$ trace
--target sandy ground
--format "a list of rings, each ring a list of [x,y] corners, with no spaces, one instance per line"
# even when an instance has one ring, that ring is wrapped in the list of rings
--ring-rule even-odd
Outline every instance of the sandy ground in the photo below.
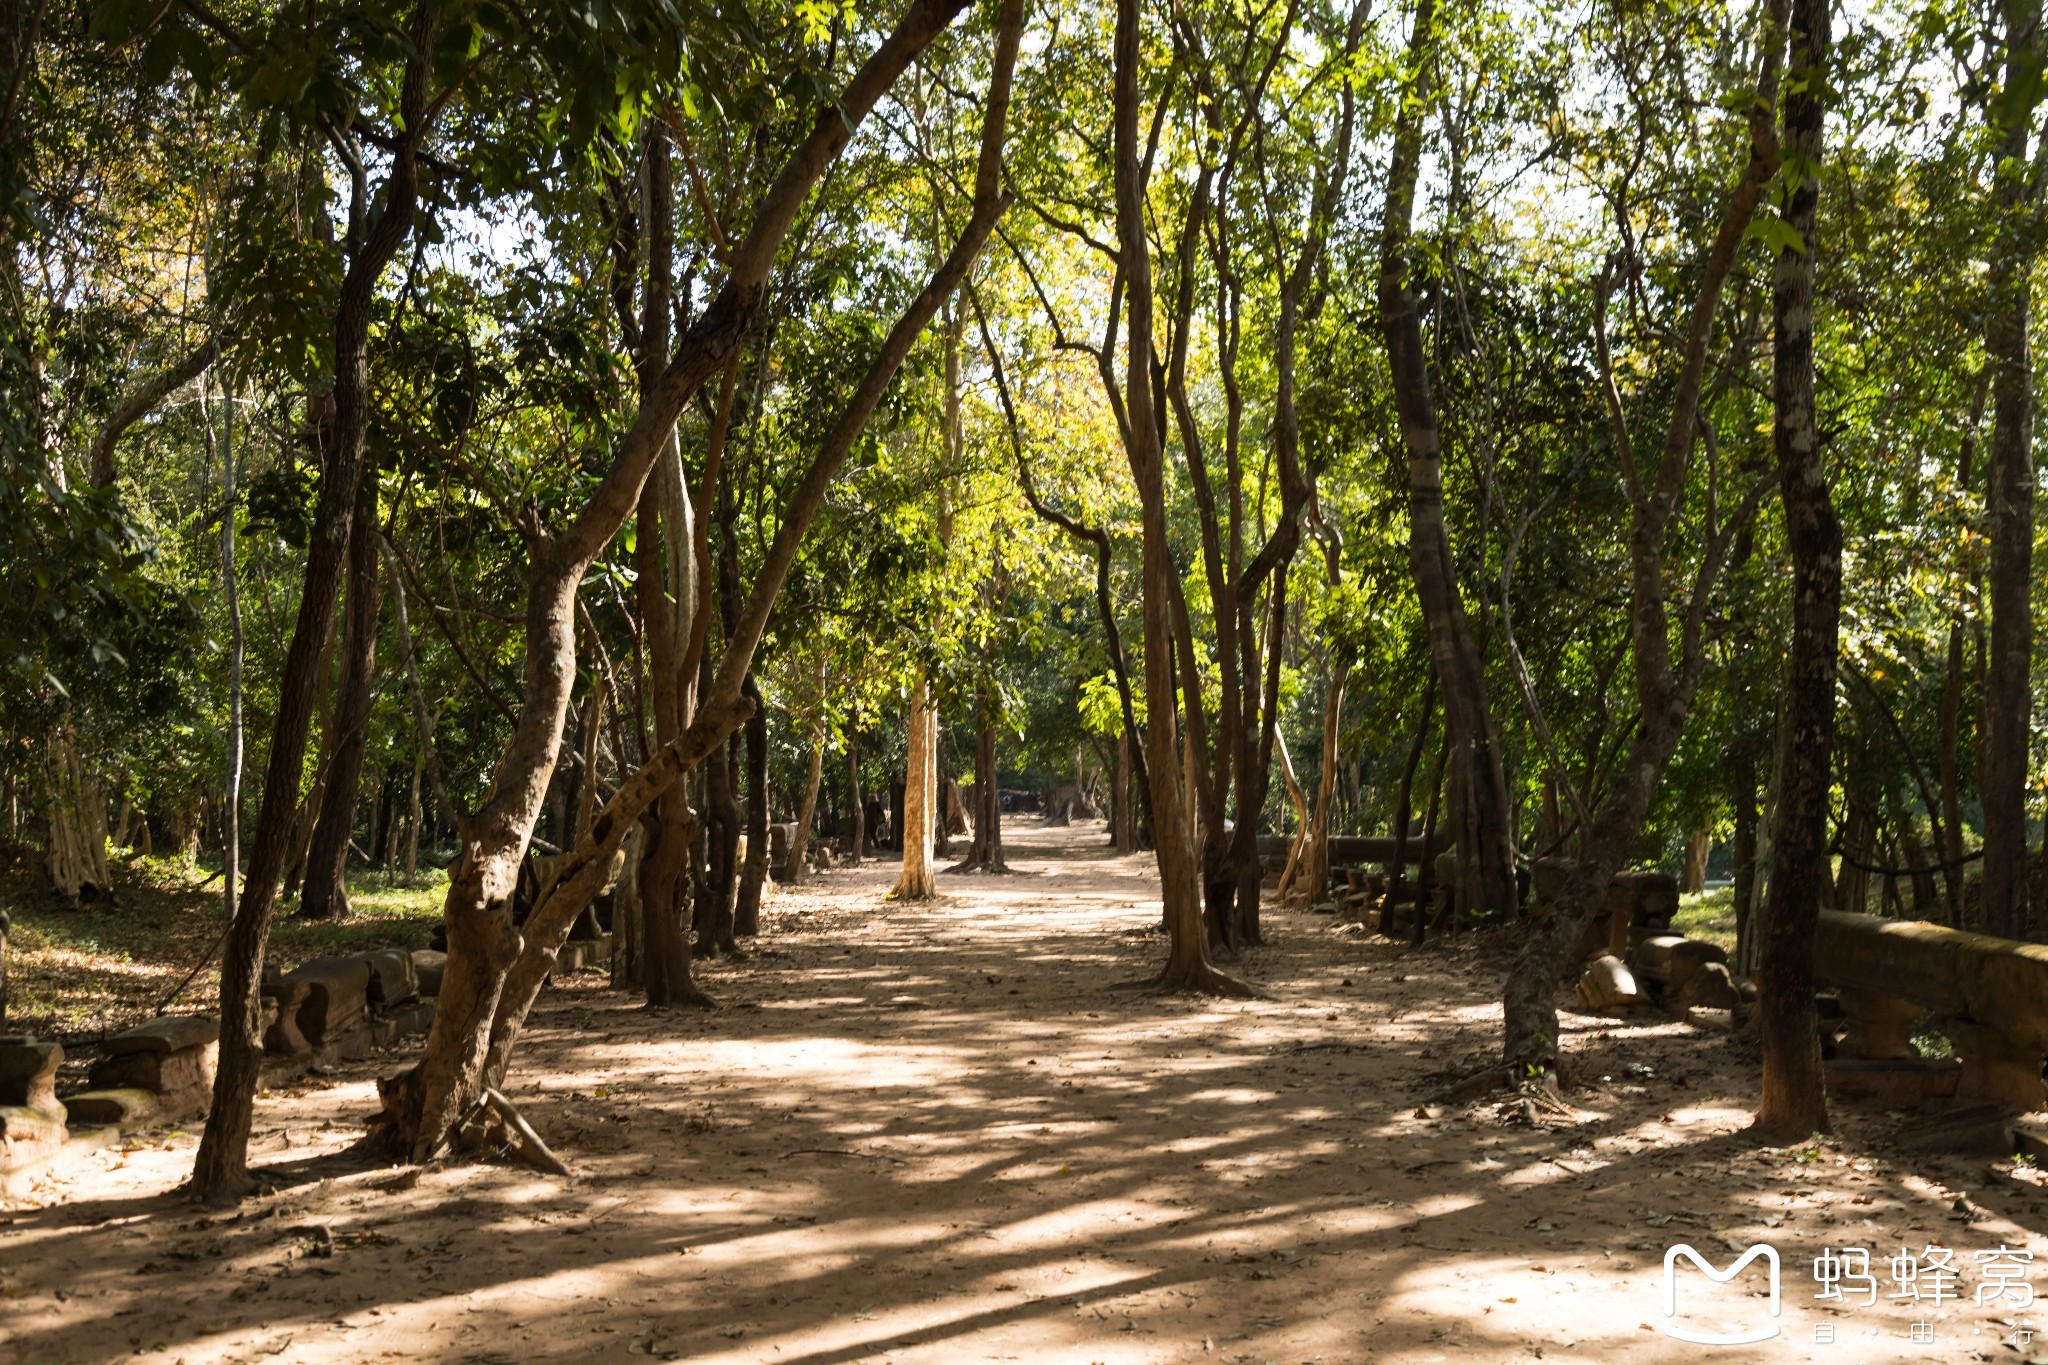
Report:
[[[945,877],[940,902],[904,907],[883,900],[892,869],[873,865],[773,899],[752,960],[705,968],[721,1012],[650,1014],[584,976],[545,997],[511,1091],[578,1174],[564,1182],[503,1165],[360,1173],[330,1159],[358,1133],[389,1056],[261,1101],[256,1145],[280,1188],[225,1215],[177,1198],[196,1141],[186,1132],[85,1159],[0,1214],[0,1361],[606,1361],[645,1357],[729,1362],[1276,1361],[2048,1360],[2048,1341],[2020,1343],[2042,1316],[1979,1269],[1975,1253],[2005,1246],[2047,1256],[2048,1198],[2024,1165],[1887,1154],[1896,1116],[1838,1109],[1838,1137],[1801,1150],[1759,1151],[1740,1136],[1754,1095],[1754,1061],[1735,1040],[1660,1019],[1620,1022],[1567,1012],[1578,1117],[1532,1128],[1513,1106],[1420,1107],[1440,1078],[1496,1046],[1497,951],[1470,940],[1411,952],[1304,914],[1268,913],[1270,944],[1235,966],[1273,998],[1224,1003],[1125,990],[1163,955],[1150,861],[1104,856],[1099,825],[1047,831],[1027,822],[1008,831],[1014,877]],[[1782,1253],[1782,1316],[1770,1318],[1759,1263],[1724,1289],[1684,1274],[1676,1319],[1663,1314],[1663,1253],[1680,1241],[1721,1265],[1759,1241]],[[1892,1256],[1932,1245],[1954,1251],[1959,1299],[1893,1303]],[[1871,1250],[1876,1305],[1816,1302],[1813,1258],[1842,1245]],[[1776,1325],[1782,1334],[1757,1346],[1693,1347],[1662,1334],[1671,1325],[1710,1332]]]

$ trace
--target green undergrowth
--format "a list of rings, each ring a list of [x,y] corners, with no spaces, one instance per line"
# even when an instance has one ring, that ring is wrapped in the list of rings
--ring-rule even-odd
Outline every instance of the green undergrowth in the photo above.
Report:
[[[218,948],[225,925],[219,869],[198,867],[168,857],[115,860],[113,904],[68,909],[36,887],[32,858],[23,851],[0,859],[0,905],[12,918],[8,972],[10,996],[1,1032],[31,1032],[58,1039],[91,1039],[147,1019],[196,966],[198,971],[170,1005],[172,1013],[212,1011],[217,1005]],[[380,947],[425,947],[440,916],[447,878],[439,869],[423,869],[415,887],[389,885],[381,872],[353,872],[348,880],[352,917],[335,923],[294,919],[295,898],[281,901],[271,931],[268,961],[287,969],[313,957]]]
[[[1736,945],[1736,922],[1732,887],[1721,887],[1699,893],[1682,895],[1672,925],[1673,932],[1689,937],[1715,943],[1732,953]]]

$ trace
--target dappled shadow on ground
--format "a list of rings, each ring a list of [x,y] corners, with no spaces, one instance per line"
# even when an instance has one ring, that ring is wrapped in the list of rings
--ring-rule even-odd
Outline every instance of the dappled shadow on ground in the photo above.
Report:
[[[580,1175],[565,1183],[502,1167],[346,1174],[212,1214],[164,1195],[189,1162],[190,1138],[110,1157],[0,1225],[0,1360],[374,1360],[388,1354],[455,1361],[666,1358],[797,1362],[1035,1360],[1669,1360],[1659,1278],[1666,1244],[1687,1240],[1715,1259],[1767,1239],[1785,1252],[1785,1339],[1720,1358],[1909,1359],[1906,1306],[1853,1310],[1831,1321],[1871,1349],[1814,1347],[1810,1258],[1824,1245],[1957,1247],[2030,1244],[2044,1207],[2028,1173],[1957,1160],[1875,1157],[1887,1118],[1844,1111],[1841,1138],[1794,1152],[1756,1152],[1743,1139],[1754,1065],[1732,1040],[1675,1024],[1566,1015],[1584,1089],[1576,1122],[1532,1129],[1509,1107],[1419,1108],[1431,1079],[1493,1048],[1500,964],[1476,941],[1416,951],[1340,933],[1314,915],[1272,914],[1272,944],[1238,965],[1274,998],[1221,1002],[1114,991],[1160,955],[1150,864],[1100,854],[1100,827],[1009,832],[1013,877],[947,879],[933,904],[883,902],[892,869],[874,865],[775,899],[755,957],[706,969],[722,1012],[651,1014],[581,978],[547,997],[514,1085],[515,1097]],[[264,1160],[305,1164],[345,1146],[374,1105],[368,1067],[263,1104]],[[1966,1299],[1923,1314],[1941,1330],[1926,1358],[1956,1359],[2024,1318],[2009,1301],[1980,1310]],[[1732,1296],[1687,1311],[1742,1318],[1760,1302]]]

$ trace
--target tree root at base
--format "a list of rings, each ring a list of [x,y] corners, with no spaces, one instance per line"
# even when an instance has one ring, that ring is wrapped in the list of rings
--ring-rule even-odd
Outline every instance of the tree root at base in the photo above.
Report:
[[[1270,994],[1209,964],[1204,964],[1189,969],[1177,970],[1169,965],[1147,983],[1149,988],[1163,994],[1200,994],[1235,999],[1273,999]]]
[[[552,1151],[508,1098],[496,1088],[488,1088],[458,1129],[466,1145],[498,1147],[519,1162],[544,1173],[565,1177],[573,1176],[574,1172]]]

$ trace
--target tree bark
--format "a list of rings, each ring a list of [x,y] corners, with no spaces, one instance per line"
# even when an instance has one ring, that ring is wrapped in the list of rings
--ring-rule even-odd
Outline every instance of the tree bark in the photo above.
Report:
[[[1175,568],[1170,554],[1159,437],[1150,378],[1153,297],[1139,153],[1138,118],[1142,8],[1138,0],[1117,0],[1114,46],[1114,158],[1118,241],[1128,282],[1128,340],[1125,402],[1129,417],[1127,454],[1142,511],[1142,615],[1148,714],[1147,758],[1155,848],[1165,918],[1169,931],[1169,955],[1157,983],[1165,989],[1248,995],[1249,988],[1217,970],[1209,958],[1200,880],[1180,786],[1172,616]]]
[[[1484,670],[1463,605],[1444,519],[1441,444],[1418,305],[1407,283],[1414,195],[1422,149],[1422,118],[1433,97],[1436,54],[1435,0],[1418,0],[1409,51],[1416,85],[1401,104],[1387,189],[1379,287],[1380,312],[1408,464],[1410,564],[1438,677],[1448,739],[1470,767],[1456,777],[1475,833],[1473,846],[1460,852],[1473,860],[1479,883],[1472,891],[1474,902],[1490,913],[1507,914],[1518,905],[1509,799]]]
[[[1386,888],[1382,895],[1378,928],[1381,935],[1391,937],[1394,929],[1393,914],[1406,877],[1407,850],[1413,816],[1413,782],[1427,745],[1428,736],[1437,703],[1437,677],[1433,659],[1422,699],[1422,709],[1415,736],[1405,761],[1397,789],[1393,822],[1394,856],[1387,870]],[[1416,911],[1420,913],[1419,896]]]
[[[1962,756],[1961,720],[1966,682],[1965,653],[1965,613],[1959,608],[1950,620],[1944,684],[1940,706],[1938,750],[1940,807],[1933,836],[1940,854],[1949,927],[1962,927],[1965,876],[1962,801]],[[1957,484],[1966,497],[1973,482],[1977,433],[1990,392],[1992,371],[1988,365],[1981,374],[1974,402],[1961,439],[1957,465]],[[1937,812],[1929,810],[1929,819],[1935,821]]]
[[[933,829],[935,821],[937,714],[928,701],[927,682],[921,674],[912,688],[907,718],[908,756],[904,805],[901,873],[890,895],[900,900],[927,900],[938,894],[933,871]]]
[[[1828,839],[1840,618],[1842,537],[1820,453],[1814,382],[1814,278],[1832,0],[1798,0],[1793,9],[1782,143],[1794,166],[1804,166],[1783,207],[1784,222],[1801,240],[1779,252],[1774,288],[1775,445],[1791,560],[1793,601],[1788,684],[1783,701],[1791,743],[1773,834],[1774,866],[1764,912],[1756,1018],[1763,1053],[1761,1102],[1752,1132],[1767,1143],[1787,1144],[1829,1129],[1815,999],[1814,946],[1825,884],[1830,878]]]
[[[91,484],[96,488],[111,488],[116,478],[115,448],[121,436],[137,421],[159,406],[164,400],[212,366],[219,356],[218,335],[210,334],[188,353],[139,385],[119,406],[97,433],[88,454]]]
[[[1994,123],[2001,121],[1994,196],[1997,224],[1987,275],[1986,353],[1991,371],[1993,425],[1987,465],[1986,508],[1989,525],[1991,633],[1982,715],[1984,740],[1979,792],[1983,813],[1982,923],[1985,933],[2008,938],[2025,937],[2029,916],[2025,803],[2031,734],[2031,575],[2034,528],[2032,447],[2034,391],[2030,338],[2031,282],[2041,234],[2042,168],[2030,162],[2033,116],[2041,97],[2042,20],[2040,0],[2011,0],[2000,7],[2006,31],[2006,77]]]
[[[1022,0],[1005,0],[1000,19],[972,211],[955,247],[895,325],[784,507],[743,609],[726,626],[727,646],[692,724],[620,789],[595,821],[590,845],[579,845],[557,870],[558,892],[528,918],[524,942],[509,926],[510,880],[541,800],[533,775],[546,771],[517,735],[502,772],[525,778],[515,799],[503,777],[491,807],[472,826],[496,819],[494,838],[467,848],[450,882],[450,962],[427,1051],[419,1067],[384,1088],[396,1140],[418,1160],[442,1148],[459,1115],[475,1102],[487,1064],[501,1075],[532,1000],[582,904],[575,896],[602,883],[604,865],[646,804],[723,745],[751,711],[741,690],[778,595],[826,491],[917,339],[973,263],[1005,204],[998,177],[1010,83],[1022,22]],[[786,165],[736,258],[723,300],[742,285],[759,306],[759,292],[780,241],[808,189],[838,152],[856,124],[907,64],[959,11],[953,0],[925,0],[869,60],[837,105],[821,111],[814,133]],[[553,660],[550,676],[572,672],[566,618],[580,574],[637,499],[639,478],[620,481],[624,454],[568,535],[542,548],[574,547],[574,563],[550,563],[537,554],[535,579],[555,586],[529,598],[529,679],[542,652]],[[565,700],[549,688],[529,734],[535,744],[558,744]],[[678,373],[688,374],[708,323],[702,319],[663,380],[664,405]],[[664,439],[678,409],[661,414],[645,404],[633,431]],[[458,979],[456,919],[480,929]]]
[[[857,865],[864,859],[866,837],[864,800],[860,780],[860,768],[858,734],[858,708],[856,708],[848,731],[847,747],[848,778],[852,829],[849,857],[850,864]]]
[[[747,777],[745,812],[746,854],[741,870],[733,933],[740,937],[751,937],[759,934],[759,910],[769,869],[767,740],[766,717],[758,687],[750,674],[742,691],[755,705],[743,729]]]
[[[825,743],[825,722],[821,714],[813,725],[803,798],[796,814],[795,829],[790,844],[788,875],[793,885],[805,881],[809,842],[822,784]],[[820,701],[822,706],[823,668],[820,672]]]
[[[1668,606],[1664,538],[1686,490],[1688,468],[1697,437],[1706,367],[1721,294],[1757,205],[1777,168],[1775,113],[1787,0],[1768,0],[1758,34],[1759,72],[1755,95],[1747,111],[1750,139],[1748,160],[1723,212],[1694,296],[1655,477],[1646,485],[1638,471],[1606,341],[1603,296],[1596,310],[1596,340],[1604,390],[1632,508],[1630,543],[1630,646],[1640,715],[1613,787],[1591,821],[1580,860],[1542,921],[1532,927],[1503,989],[1504,1070],[1513,1079],[1555,1076],[1560,1054],[1554,1001],[1574,948],[1613,876],[1632,854],[1660,778],[1677,746],[1704,663],[1704,621],[1709,594],[1726,556],[1731,526],[1746,521],[1765,485],[1759,484],[1702,547],[1682,621],[1675,669]]]
[[[44,864],[52,889],[72,908],[109,901],[112,891],[106,851],[107,840],[105,793],[98,776],[82,761],[74,732],[67,723],[61,723],[49,734],[45,754],[46,809],[49,822]]]
[[[335,710],[336,739],[308,853],[298,914],[307,919],[344,919],[350,912],[345,876],[368,740],[373,697],[379,593],[377,534],[377,480],[372,472],[363,478],[349,538],[340,694]]]
[[[251,843],[247,890],[223,945],[220,993],[222,1021],[214,1092],[189,1189],[205,1202],[237,1199],[254,1187],[247,1169],[247,1144],[261,1062],[259,990],[262,962],[298,798],[309,721],[363,476],[368,414],[367,344],[378,280],[410,233],[418,193],[418,153],[432,123],[428,111],[429,55],[434,49],[435,7],[421,5],[408,25],[410,57],[401,79],[402,136],[395,147],[377,219],[367,230],[340,284],[334,316],[333,443],[321,470],[300,606],[280,679],[263,805]]]

